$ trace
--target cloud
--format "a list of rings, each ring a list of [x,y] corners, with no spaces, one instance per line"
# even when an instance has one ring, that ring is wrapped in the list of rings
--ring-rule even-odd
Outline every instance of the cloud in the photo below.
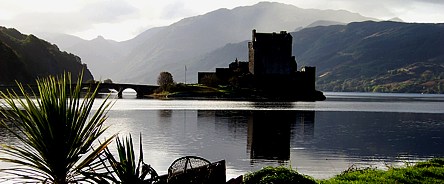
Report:
[[[404,6],[400,6],[392,1],[388,0],[383,0],[361,1],[357,1],[353,3],[347,0],[346,0],[342,3],[347,4],[347,8],[350,9],[355,12],[360,12],[366,16],[374,17],[379,18],[391,18],[396,16],[397,8],[401,8]]]
[[[423,0],[421,1],[417,1],[411,4],[409,9],[405,9],[407,10],[399,13],[399,17],[408,22],[417,22],[428,23],[426,22],[434,23],[438,22],[443,23],[444,21],[444,15],[442,10],[444,10],[444,1],[442,2],[436,2],[431,0],[425,1],[427,0]]]
[[[21,14],[6,22],[6,24],[13,24],[17,28],[26,32],[61,32],[74,31],[78,30],[87,29],[90,27],[89,20],[85,19],[85,17],[81,16],[74,16],[70,13],[24,13],[26,14]]]
[[[177,1],[177,2],[172,3],[165,6],[162,11],[161,14],[161,18],[166,19],[173,19],[180,18],[193,15],[195,13],[191,10],[186,8],[185,3],[181,1]]]
[[[96,23],[108,23],[118,21],[125,17],[131,16],[131,15],[135,16],[139,13],[138,9],[125,2],[121,0],[111,0],[109,1],[102,1],[91,4],[83,8],[80,12],[81,16],[88,18],[91,22]]]
[[[422,17],[430,18],[426,12],[418,11],[419,10],[429,9],[431,11],[440,10],[444,9],[444,0],[373,0],[369,1],[363,0],[317,0],[313,1],[297,0],[292,0],[294,5],[304,8],[331,9],[341,9],[350,11],[358,13],[365,16],[372,17],[380,19],[389,19],[395,17],[399,17],[404,20],[408,21],[412,21],[419,20],[423,21]],[[444,19],[442,12],[439,17],[443,18],[437,18],[425,22],[437,21],[439,19],[441,19],[441,23]]]
[[[95,24],[116,23],[123,21],[127,18],[136,17],[140,11],[123,0],[102,0],[91,3],[82,5],[81,7],[75,10],[71,11],[38,12],[26,13],[21,13],[8,20],[4,20],[4,24],[10,25],[26,32],[32,33],[37,32],[48,32],[67,33],[80,32],[85,30],[94,28]]]
[[[423,2],[435,4],[439,4],[444,5],[444,1],[440,0],[411,0],[414,1]]]

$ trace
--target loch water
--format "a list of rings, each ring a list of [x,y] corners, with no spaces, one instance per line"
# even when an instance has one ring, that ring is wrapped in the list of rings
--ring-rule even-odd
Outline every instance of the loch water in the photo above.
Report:
[[[150,164],[160,173],[166,173],[169,165],[177,158],[187,155],[198,155],[211,161],[226,160],[228,178],[233,177],[268,166],[284,165],[293,167],[302,173],[318,178],[329,178],[351,167],[376,167],[384,169],[387,164],[397,166],[409,162],[414,162],[435,157],[444,157],[444,95],[404,94],[354,93],[326,93],[327,100],[320,102],[261,102],[198,100],[164,100],[130,99],[131,95],[118,100],[109,114],[110,132],[119,132],[119,135],[124,136],[130,133],[135,137],[141,133],[145,161]]]
[[[319,102],[260,102],[213,100],[170,100],[136,99],[134,94],[124,94],[123,99],[115,99],[115,103],[110,111],[106,124],[110,126],[104,137],[117,133],[122,137],[131,134],[137,146],[139,142],[139,133],[142,137],[144,161],[149,164],[160,174],[165,174],[170,164],[177,158],[188,155],[196,155],[212,161],[226,160],[227,179],[268,166],[283,165],[294,168],[299,172],[317,178],[326,178],[334,176],[351,167],[376,167],[384,170],[388,166],[401,166],[406,163],[421,161],[436,157],[444,157],[444,95],[403,94],[355,93],[325,93],[327,100]],[[0,131],[2,142],[9,139],[7,135]]]

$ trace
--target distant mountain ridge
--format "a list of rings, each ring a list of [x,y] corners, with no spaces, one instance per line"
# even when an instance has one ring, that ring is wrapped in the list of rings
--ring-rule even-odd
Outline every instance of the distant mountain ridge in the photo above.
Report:
[[[103,45],[91,47],[93,41],[82,42],[79,47],[72,46],[66,49],[81,56],[95,74],[104,78],[110,78],[114,81],[136,83],[155,83],[157,77],[160,72],[165,71],[172,73],[176,81],[184,81],[185,64],[188,69],[187,82],[196,82],[197,71],[214,69],[203,63],[197,63],[205,54],[221,48],[230,43],[237,43],[251,38],[251,30],[255,29],[265,32],[279,31],[283,30],[292,31],[305,27],[317,21],[323,20],[327,23],[337,22],[343,24],[355,21],[376,20],[372,18],[342,10],[326,10],[304,9],[290,5],[279,3],[263,2],[255,5],[239,7],[232,9],[220,9],[201,15],[183,19],[169,26],[150,29],[130,41],[115,43],[110,40]]]
[[[422,24],[393,22],[387,21],[385,22],[367,22],[353,23],[343,26],[335,26],[308,28],[294,33],[294,53],[301,64],[317,66],[319,74],[318,85],[323,91],[364,91],[387,92],[408,92],[431,93],[442,93],[444,89],[438,89],[444,78],[444,24]],[[393,78],[398,74],[409,73],[409,78]],[[413,73],[412,66],[423,68]],[[434,86],[424,85],[433,81],[437,84]],[[377,80],[381,78],[391,78],[391,80]],[[433,65],[435,70],[430,70]]]
[[[221,9],[202,15],[184,19],[165,28],[154,36],[144,42],[144,44],[135,49],[118,63],[125,63],[125,65],[121,65],[113,77],[117,80],[146,83],[154,83],[158,75],[161,71],[167,71],[171,72],[177,81],[184,81],[184,68],[187,64],[189,82],[196,82],[196,72],[203,70],[210,70],[213,68],[204,68],[202,63],[194,64],[196,60],[204,54],[220,48],[229,43],[236,43],[240,41],[247,40],[251,37],[251,30],[255,28],[259,30],[267,31],[294,30],[298,27],[308,25],[318,20],[330,20],[340,22],[360,21],[371,19],[356,14],[345,11],[321,10],[302,9],[291,5],[276,3],[263,2],[255,5],[235,8],[231,10],[225,9]]]
[[[60,51],[57,46],[40,39],[33,35],[25,35],[14,29],[2,27],[0,27],[0,84],[15,84],[15,81],[26,83],[34,83],[36,78],[51,75],[59,75],[65,72],[71,72],[75,80],[84,67],[84,80],[89,80],[94,78],[85,65],[81,63],[81,59],[79,57],[69,53]]]
[[[376,92],[403,92],[426,93],[444,93],[444,24],[426,24],[391,22],[376,22],[368,21],[366,22],[358,22],[342,25],[323,26],[308,28],[292,33],[293,39],[293,53],[296,57],[299,66],[317,66],[317,89],[324,91],[347,91]],[[229,60],[230,55],[234,56],[248,52],[245,41],[241,43],[228,45],[221,50],[217,50],[204,56],[202,60],[196,63],[205,63],[210,66],[214,66],[225,60]],[[225,52],[235,49],[240,49],[231,53]]]
[[[99,37],[90,41],[67,35],[44,35],[50,41],[56,43],[63,49],[78,55],[87,63],[101,80],[109,78],[116,82],[143,83],[154,84],[160,72],[165,71],[172,73],[175,81],[184,82],[185,65],[187,69],[187,83],[196,82],[197,71],[213,71],[217,67],[225,67],[237,58],[245,62],[248,58],[247,42],[251,39],[251,30],[256,28],[258,32],[277,32],[282,30],[293,31],[293,53],[296,57],[299,67],[305,65],[317,67],[317,89],[325,91],[357,91],[392,92],[443,93],[444,87],[444,24],[431,24],[403,23],[399,18],[394,18],[395,22],[391,21],[375,22],[366,20],[376,20],[343,10],[325,10],[303,9],[287,4],[263,2],[252,6],[247,6],[230,9],[221,9],[202,15],[186,18],[169,26],[149,29],[131,40],[119,42]],[[0,59],[9,58],[8,62],[0,63],[5,66],[24,69],[24,63],[10,61],[21,60],[14,49],[2,42],[0,46]],[[23,75],[17,76],[22,71],[18,69],[15,73],[8,72],[16,77],[27,76],[26,69]]]

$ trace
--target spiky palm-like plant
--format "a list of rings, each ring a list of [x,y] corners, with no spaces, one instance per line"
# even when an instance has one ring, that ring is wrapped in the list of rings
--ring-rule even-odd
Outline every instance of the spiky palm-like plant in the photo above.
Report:
[[[101,143],[95,142],[103,133],[107,129],[104,125],[111,103],[105,99],[94,113],[91,112],[97,93],[98,86],[88,91],[85,96],[81,96],[82,84],[82,77],[78,78],[76,85],[72,85],[71,74],[66,74],[60,77],[51,76],[47,78],[37,80],[38,94],[29,95],[21,84],[17,83],[21,90],[21,94],[9,91],[5,93],[1,92],[0,96],[3,100],[0,109],[1,114],[5,117],[0,123],[16,137],[21,144],[17,146],[11,145],[2,145],[1,150],[0,161],[14,163],[14,167],[1,170],[25,181],[60,184],[80,182],[85,178],[80,174],[80,170],[90,165],[115,137],[112,136]]]
[[[118,157],[116,158],[110,151],[107,147],[104,152],[105,159],[102,160],[102,164],[104,164],[107,169],[112,169],[107,172],[103,173],[84,173],[98,183],[110,183],[133,184],[149,184],[158,182],[158,175],[156,171],[149,165],[143,162],[142,139],[140,135],[139,154],[139,159],[136,158],[132,138],[130,134],[125,140],[121,140],[118,136],[116,139]]]
[[[140,135],[140,141],[139,158],[137,162],[134,152],[135,154],[132,140],[131,135],[125,141],[121,141],[117,136],[117,149],[119,157],[119,161],[117,161],[111,153],[107,149],[106,152],[114,172],[120,180],[120,183],[127,184],[147,183],[151,183],[156,181],[157,174],[155,170],[150,167],[152,166],[145,164],[143,161],[142,142],[142,138]],[[149,174],[151,174],[151,178],[149,180],[144,178]]]

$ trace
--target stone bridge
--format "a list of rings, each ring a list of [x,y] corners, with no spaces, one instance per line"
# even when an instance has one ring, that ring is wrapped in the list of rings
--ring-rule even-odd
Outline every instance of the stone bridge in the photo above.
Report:
[[[137,98],[142,98],[145,96],[143,95],[148,95],[154,93],[154,89],[155,90],[160,86],[152,85],[146,85],[132,84],[128,84],[110,83],[101,83],[99,87],[99,90],[106,89],[113,89],[117,91],[118,93],[118,97],[121,98],[122,98],[122,92],[126,89],[131,89],[135,90],[137,94]]]
[[[153,85],[128,84],[110,83],[100,83],[100,85],[98,91],[102,91],[107,92],[110,90],[116,90],[118,93],[118,97],[122,99],[122,92],[126,89],[131,89],[135,90],[137,94],[137,98],[143,98],[145,94],[146,95],[152,94],[159,86]],[[16,92],[19,94],[20,89],[19,89],[17,85],[0,85],[0,91],[6,92],[8,89]],[[33,84],[27,85],[29,84],[23,84],[24,88],[26,92],[31,93],[33,92],[37,93],[38,89],[37,85]],[[82,84],[83,88],[88,88],[92,85],[88,83],[84,83]],[[73,88],[76,84],[72,84]]]

